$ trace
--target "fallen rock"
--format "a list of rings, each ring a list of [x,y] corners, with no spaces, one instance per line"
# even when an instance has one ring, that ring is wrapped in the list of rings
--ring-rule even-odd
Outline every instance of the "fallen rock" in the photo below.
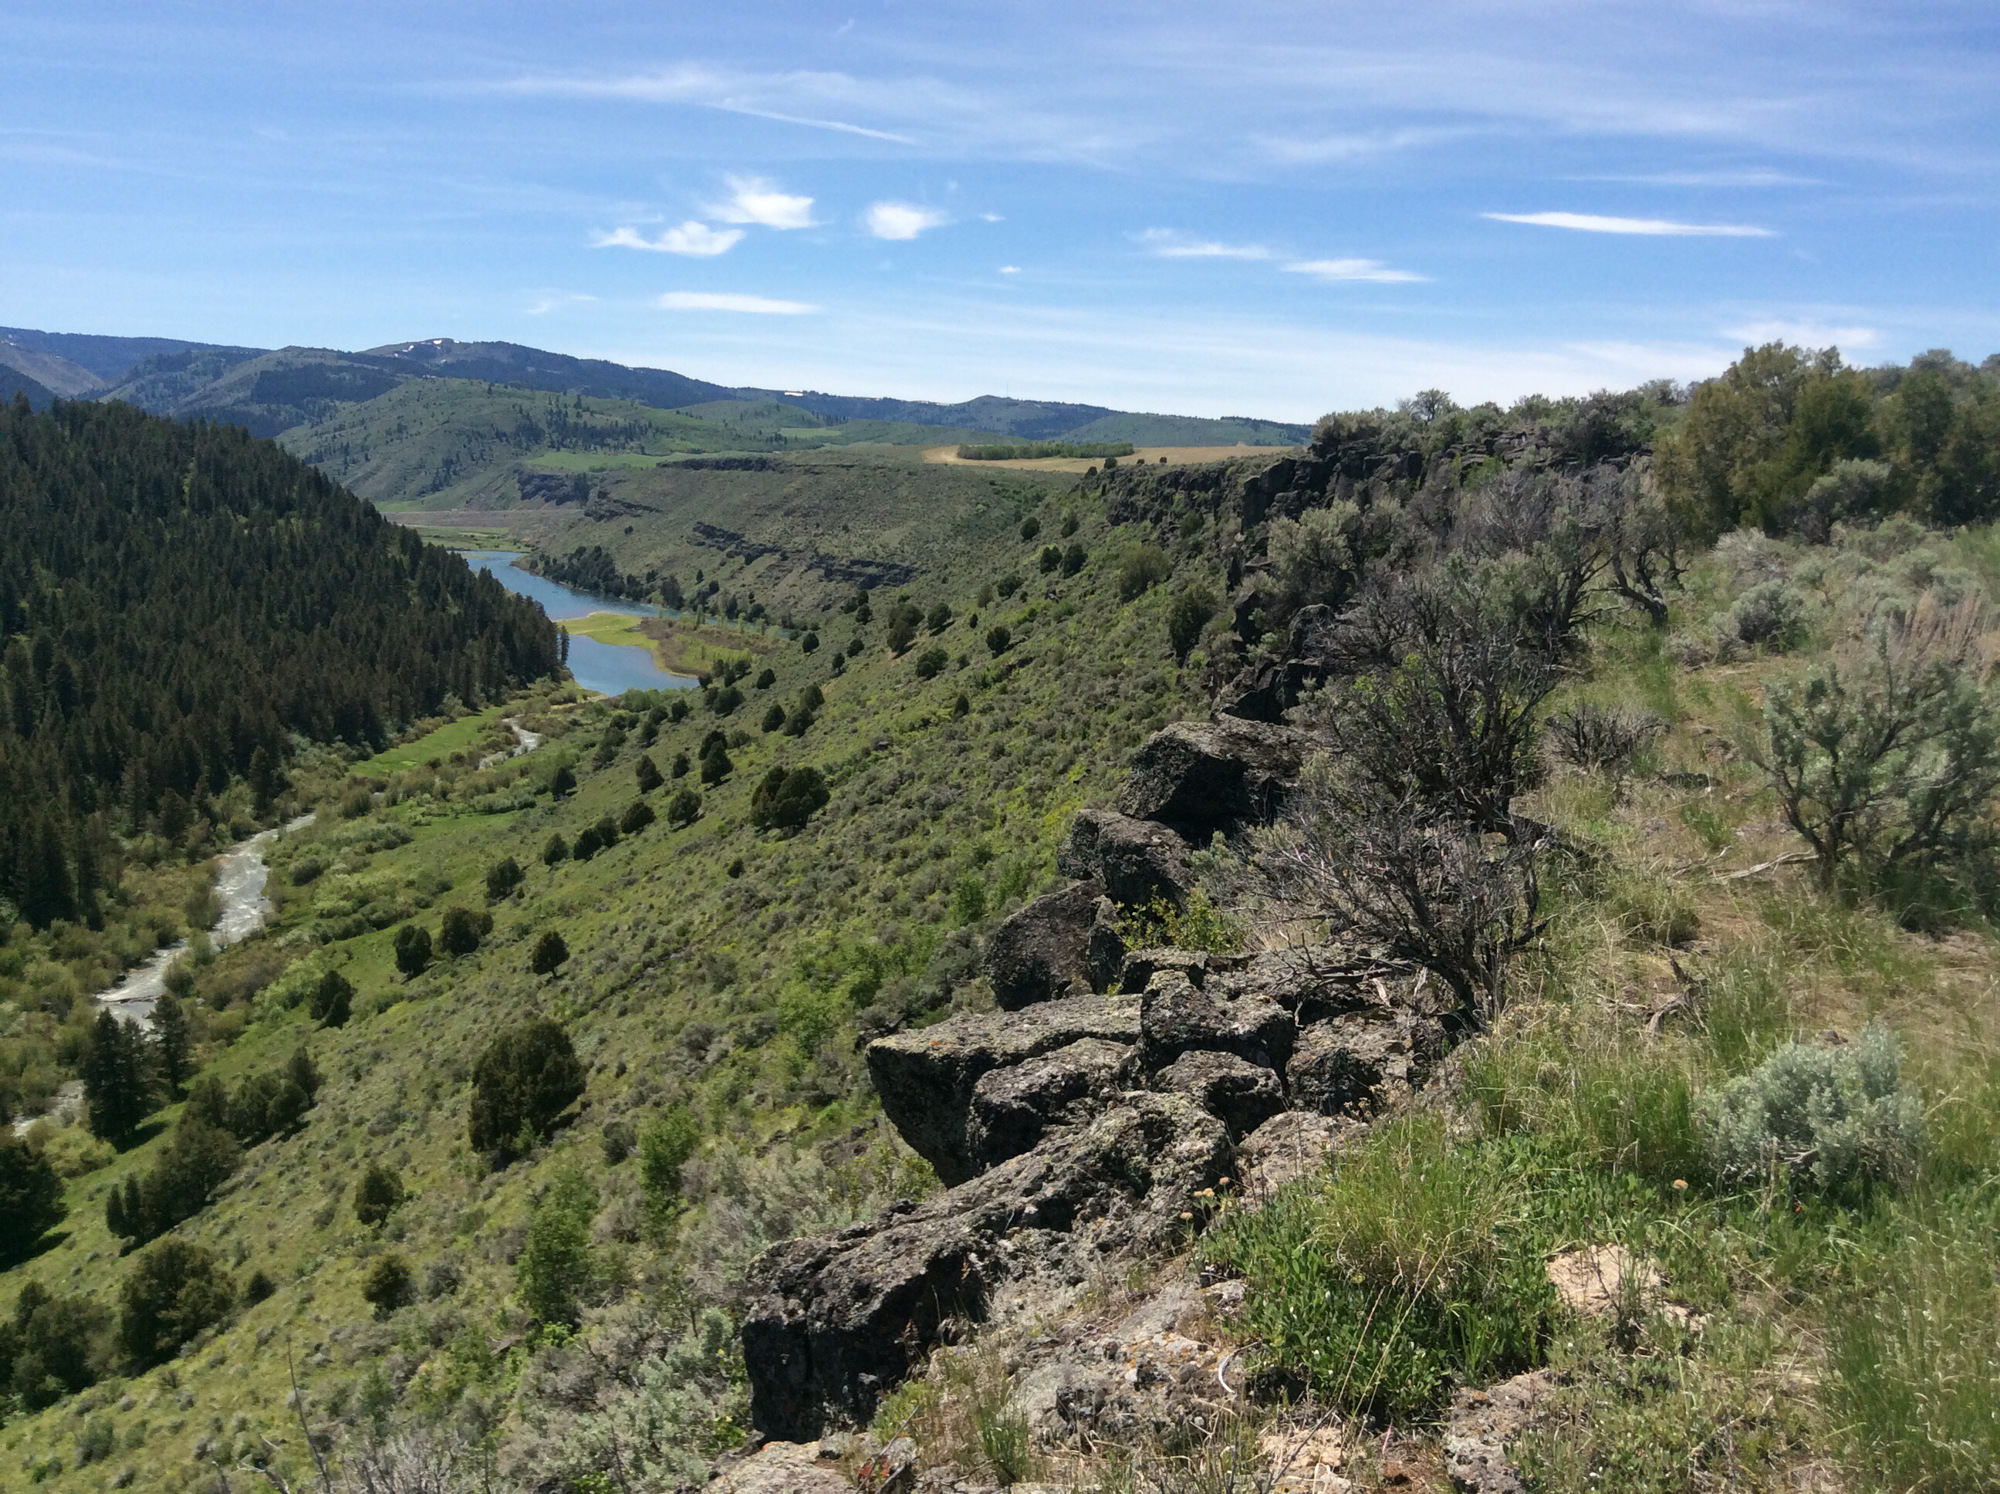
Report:
[[[1412,999],[1411,973],[1366,951],[1340,946],[1323,945],[1265,951],[1211,962],[1211,978],[1204,983],[1226,996],[1256,994],[1290,1012],[1301,1026],[1353,1011],[1408,1006]]]
[[[1371,1114],[1409,1095],[1415,1078],[1412,1022],[1389,1014],[1353,1013],[1301,1029],[1285,1069],[1286,1087],[1294,1106],[1330,1116]]]
[[[999,924],[985,940],[984,963],[998,1005],[1010,1011],[1067,994],[1082,994],[1090,989],[1088,949],[1104,889],[1094,882],[1080,881],[1031,901]]]
[[[868,1421],[882,1395],[924,1362],[951,1324],[983,1322],[1000,1286],[1038,1274],[1080,1283],[1106,1254],[1140,1254],[1180,1237],[1186,1218],[1202,1208],[1201,1190],[1213,1188],[1232,1164],[1224,1125],[1178,1095],[1140,1093],[1092,1122],[1052,1132],[1033,1150],[921,1204],[903,1204],[870,1224],[774,1246],[752,1263],[742,1340],[754,1425],[768,1436],[800,1440],[818,1435],[829,1423]],[[1047,1296],[1039,1291],[1021,1294],[1023,1312]]]
[[[1225,1123],[1234,1139],[1247,1135],[1284,1108],[1284,1098],[1277,1076],[1271,1069],[1252,1064],[1232,1054],[1208,1051],[1190,1051],[1183,1054],[1156,1076],[1156,1084],[1161,1090],[1183,1094]]]
[[[1272,1117],[1243,1139],[1238,1148],[1239,1182],[1243,1197],[1261,1201],[1282,1185],[1317,1173],[1343,1144],[1367,1132],[1365,1122],[1333,1118],[1309,1111],[1287,1110]]]
[[[1092,925],[1086,942],[1085,967],[1091,990],[1102,993],[1115,988],[1127,954],[1126,944],[1118,923],[1116,904],[1107,896],[1098,900]]]
[[[1140,998],[1141,1054],[1146,1072],[1157,1073],[1187,1051],[1198,1050],[1232,1053],[1250,1063],[1274,1070],[1281,1069],[1292,1048],[1294,1020],[1273,1002],[1252,993],[1232,999],[1197,988],[1182,970],[1168,969],[1155,975]]]
[[[966,1131],[966,1153],[979,1171],[1032,1149],[1045,1132],[1061,1124],[1083,1118],[1082,1107],[1122,1087],[1119,1080],[1135,1051],[1132,1045],[1085,1039],[1022,1063],[988,1071],[974,1085]]]
[[[1103,809],[1087,809],[1078,814],[1056,861],[1060,875],[1098,882],[1118,904],[1143,907],[1160,898],[1178,906],[1184,903],[1190,883],[1187,842],[1168,827]]]
[[[1130,996],[1081,996],[1042,1002],[1012,1013],[976,1013],[878,1039],[866,1050],[869,1070],[885,1113],[912,1148],[929,1160],[947,1185],[965,1181],[980,1170],[965,1136],[972,1094],[980,1078],[991,1070],[1025,1062],[1087,1038],[1128,1046],[1139,1038],[1140,1001]]]
[[[1301,770],[1311,742],[1306,733],[1283,726],[1221,717],[1209,723],[1174,723],[1160,730],[1140,748],[1117,806],[1124,815],[1161,822],[1196,840],[1274,818]]]
[[[1522,1479],[1506,1453],[1509,1444],[1531,1423],[1537,1402],[1555,1387],[1555,1379],[1548,1371],[1534,1371],[1483,1390],[1461,1390],[1453,1399],[1445,1440],[1446,1466],[1455,1487],[1466,1494],[1526,1494]]]
[[[706,1488],[714,1494],[853,1494],[854,1486],[842,1475],[836,1462],[822,1459],[818,1443],[767,1442],[758,1450],[738,1460],[725,1459],[719,1464],[716,1478]]]

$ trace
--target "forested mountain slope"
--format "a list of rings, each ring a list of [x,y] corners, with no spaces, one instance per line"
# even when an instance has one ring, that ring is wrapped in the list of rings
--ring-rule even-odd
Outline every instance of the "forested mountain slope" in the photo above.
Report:
[[[281,450],[228,427],[176,424],[119,405],[70,402],[36,415],[20,402],[0,412],[0,827],[0,893],[29,925],[95,918],[117,839],[151,827],[176,840],[206,817],[231,783],[249,777],[264,814],[297,739],[380,745],[397,725],[437,710],[447,697],[481,701],[560,668],[557,637],[544,616],[444,551],[428,547]]]

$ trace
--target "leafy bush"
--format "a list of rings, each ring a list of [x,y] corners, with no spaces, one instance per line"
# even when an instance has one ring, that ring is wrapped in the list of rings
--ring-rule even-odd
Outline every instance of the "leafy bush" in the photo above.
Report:
[[[668,802],[666,816],[668,824],[675,827],[683,827],[693,824],[700,816],[702,803],[701,796],[691,788],[684,787],[675,793]]]
[[[344,1025],[350,1017],[354,990],[350,982],[337,971],[328,970],[316,984],[309,999],[309,1014],[315,1022],[327,1027],[339,1027]]]
[[[1054,544],[1043,547],[1039,554],[1038,565],[1041,572],[1045,574],[1052,574],[1058,571],[1062,563],[1063,548]]]
[[[636,800],[623,811],[618,822],[620,833],[624,835],[637,834],[655,822],[655,812],[650,804],[642,799]]]
[[[1976,639],[1982,623],[1976,607],[1945,611],[1922,605],[1908,618],[1877,630],[1872,657],[1844,674],[1837,664],[1813,671],[1802,688],[1772,687],[1767,693],[1767,740],[1754,755],[1770,776],[1787,821],[1812,849],[1822,885],[1831,886],[1847,858],[1856,855],[1871,874],[1895,873],[1981,848],[1991,838],[1984,816],[2000,786],[2000,705],[1976,676]]]
[[[1167,622],[1170,643],[1177,660],[1185,661],[1217,607],[1216,595],[1208,586],[1199,582],[1191,582],[1178,589],[1169,608]]]
[[[699,1147],[701,1136],[700,1121],[685,1104],[677,1104],[659,1113],[640,1134],[639,1145],[641,1183],[649,1211],[659,1221],[681,1195],[683,1169]]]
[[[1541,1355],[1555,1305],[1541,1249],[1527,1226],[1527,1189],[1485,1148],[1466,1147],[1450,1135],[1441,1116],[1416,1115],[1391,1123],[1340,1159],[1326,1180],[1286,1188],[1256,1212],[1230,1214],[1202,1243],[1206,1257],[1246,1278],[1242,1328],[1261,1342],[1267,1369],[1304,1381],[1318,1395],[1348,1411],[1401,1419],[1433,1413],[1456,1382],[1477,1383],[1533,1365]]]
[[[537,1145],[563,1111],[583,1094],[586,1075],[563,1026],[550,1019],[537,1017],[501,1032],[478,1058],[473,1071],[473,1089],[469,1119],[469,1138],[474,1151],[507,1157],[522,1144]]]
[[[1242,948],[1243,930],[1239,923],[1217,908],[1206,891],[1197,887],[1188,896],[1184,908],[1164,897],[1156,897],[1145,907],[1126,914],[1124,931],[1127,944],[1134,948],[1161,947],[1205,951],[1214,954],[1234,954]]]
[[[39,1283],[28,1282],[20,1289],[6,1346],[11,1350],[8,1380],[14,1393],[28,1410],[42,1409],[93,1384],[112,1365],[112,1315],[96,1301],[82,1296],[53,1297]]]
[[[635,776],[638,792],[643,795],[651,792],[662,784],[663,778],[657,765],[649,754],[642,754],[635,764]]]
[[[565,940],[559,931],[550,928],[540,935],[532,951],[530,965],[531,973],[538,975],[551,974],[570,958]]]
[[[780,765],[773,765],[752,794],[751,821],[759,829],[797,830],[830,801],[830,793],[820,772],[808,765],[788,770]]]
[[[394,940],[394,956],[397,969],[407,978],[411,979],[420,974],[430,963],[432,952],[432,941],[428,931],[413,922],[399,928]]]
[[[461,957],[476,952],[485,936],[493,927],[492,913],[455,906],[446,909],[442,916],[438,944],[445,954],[455,957]]]
[[[1066,578],[1075,576],[1082,570],[1087,560],[1087,552],[1080,543],[1073,542],[1064,549],[1061,567],[1061,575]]]
[[[355,1187],[354,1211],[357,1221],[368,1228],[379,1227],[404,1200],[406,1195],[402,1182],[393,1170],[379,1163],[371,1163]]]
[[[234,1286],[215,1253],[184,1240],[168,1238],[141,1255],[128,1274],[122,1287],[119,1338],[132,1363],[141,1368],[164,1362],[204,1330],[224,1320],[234,1303]]]
[[[378,1317],[386,1317],[416,1301],[416,1290],[413,1274],[406,1260],[399,1254],[391,1252],[378,1257],[365,1278],[362,1287],[363,1298],[374,1308]]]
[[[517,1291],[523,1307],[542,1322],[574,1324],[598,1277],[591,1245],[591,1225],[599,1204],[596,1191],[587,1178],[575,1167],[565,1167],[548,1187],[531,1215],[526,1244],[516,1264]]]
[[[1005,652],[1011,647],[1012,637],[1010,630],[1003,625],[995,625],[986,633],[985,642],[992,655],[996,657]]]
[[[1166,578],[1171,572],[1171,563],[1163,550],[1153,544],[1142,544],[1128,553],[1121,562],[1117,583],[1118,594],[1121,601],[1132,601]]]
[[[1797,647],[1805,638],[1810,609],[1804,596],[1782,580],[1770,580],[1754,586],[1737,600],[1720,625],[1724,636],[1752,646],[1762,646],[1779,652]]]
[[[545,842],[541,857],[545,865],[552,868],[570,856],[570,846],[560,832],[552,832],[549,840]]]
[[[1923,1113],[1917,1096],[1901,1088],[1898,1042],[1884,1026],[1871,1022],[1850,1045],[1788,1042],[1753,1072],[1699,1098],[1696,1108],[1710,1164],[1717,1177],[1730,1182],[1755,1182],[1779,1170],[1830,1189],[1866,1181],[1898,1179],[1913,1171],[1924,1141]]]
[[[912,668],[918,679],[929,680],[942,672],[949,662],[949,654],[945,649],[936,647],[925,650],[916,660]]]
[[[786,720],[786,712],[781,704],[774,702],[766,709],[761,721],[761,730],[767,733],[782,729]]]

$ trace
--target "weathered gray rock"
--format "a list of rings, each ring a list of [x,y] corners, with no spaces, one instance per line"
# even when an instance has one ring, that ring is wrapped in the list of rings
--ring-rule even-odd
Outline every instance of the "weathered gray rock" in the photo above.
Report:
[[[894,1034],[870,1044],[866,1060],[885,1114],[913,1148],[929,1160],[947,1185],[962,1182],[980,1170],[965,1135],[973,1089],[988,1071],[1028,1061],[1087,1038],[1128,1046],[1139,1038],[1140,1001],[1130,996],[1078,996],[1042,1002],[1015,1012],[966,1014],[926,1028]]]
[[[1187,1051],[1227,1052],[1261,1067],[1281,1071],[1291,1049],[1294,1032],[1293,1018],[1269,1000],[1251,993],[1232,998],[1198,989],[1180,970],[1166,970],[1156,974],[1141,997],[1141,1049],[1144,1068],[1155,1074]]]
[[[1156,1084],[1161,1090],[1184,1095],[1223,1122],[1234,1139],[1247,1135],[1284,1108],[1284,1098],[1277,1074],[1268,1068],[1255,1065],[1227,1052],[1187,1051],[1156,1076]]]
[[[1247,666],[1215,698],[1216,713],[1266,723],[1283,723],[1287,712],[1299,703],[1308,687],[1326,680],[1336,667],[1336,614],[1331,607],[1316,605],[1303,608],[1292,619],[1285,642],[1277,654]]]
[[[983,961],[998,1004],[1009,1011],[1064,995],[1086,993],[1090,988],[1087,953],[1103,888],[1095,883],[1080,881],[1031,901],[1000,923],[986,939]]]
[[[1178,906],[1184,902],[1189,888],[1188,843],[1168,827],[1105,809],[1087,809],[1078,814],[1057,859],[1057,871],[1067,877],[1097,881],[1117,903],[1141,907],[1162,898]]]
[[[1086,973],[1093,991],[1104,992],[1115,988],[1127,954],[1125,939],[1119,927],[1116,906],[1108,896],[1099,899],[1087,941],[1085,959]]]
[[[1118,990],[1128,993],[1143,993],[1155,976],[1164,971],[1178,971],[1197,987],[1205,985],[1211,957],[1205,952],[1168,947],[1148,947],[1129,952],[1123,961],[1118,983]]]
[[[1366,1134],[1366,1123],[1350,1118],[1337,1119],[1306,1111],[1288,1110],[1276,1114],[1243,1139],[1238,1148],[1239,1182],[1245,1197],[1259,1202],[1283,1185],[1318,1172],[1347,1139]]]
[[[1274,818],[1299,774],[1311,743],[1306,734],[1293,728],[1223,716],[1209,723],[1174,723],[1160,730],[1141,747],[1117,805],[1121,812],[1136,818],[1161,822],[1196,840]]]
[[[1233,1157],[1224,1125],[1178,1095],[1140,1093],[1090,1123],[1049,1133],[1035,1149],[924,1203],[902,1205],[868,1225],[774,1246],[755,1261],[749,1274],[750,1301],[742,1333],[753,1424],[767,1436],[801,1440],[818,1435],[829,1422],[866,1422],[883,1393],[922,1364],[950,1321],[980,1322],[999,1286],[1038,1271],[1080,1281],[1105,1253],[1141,1253],[1180,1236],[1183,1214],[1204,1206],[1198,1195],[1229,1172]]]
[[[1397,972],[1362,952],[1328,945],[1268,951],[1212,961],[1206,987],[1223,996],[1258,995],[1285,1009],[1302,1025],[1357,1010],[1382,1009],[1398,1003],[1406,980]]]
[[[1445,1440],[1447,1470],[1455,1488],[1467,1494],[1523,1494],[1526,1486],[1509,1455],[1510,1445],[1533,1423],[1538,1403],[1556,1387],[1555,1377],[1548,1371],[1533,1371],[1485,1389],[1462,1389],[1453,1398]]]
[[[751,1454],[723,1459],[707,1489],[712,1494],[853,1494],[854,1486],[842,1474],[837,1460],[823,1457],[818,1443],[768,1442]]]
[[[973,1087],[966,1131],[966,1150],[973,1165],[981,1170],[1030,1150],[1050,1128],[1083,1118],[1091,1103],[1124,1087],[1120,1081],[1135,1052],[1133,1045],[1085,1039],[1025,1062],[985,1073]]]
[[[1389,1014],[1355,1013],[1308,1026],[1300,1031],[1285,1070],[1286,1086],[1294,1106],[1330,1116],[1371,1114],[1409,1093],[1416,1077],[1419,1035],[1412,1021]]]

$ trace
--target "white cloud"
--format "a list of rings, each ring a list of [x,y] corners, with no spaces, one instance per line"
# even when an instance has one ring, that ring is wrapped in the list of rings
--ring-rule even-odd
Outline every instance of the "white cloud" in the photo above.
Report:
[[[1705,188],[1750,188],[1824,185],[1819,179],[1769,169],[1748,168],[1729,170],[1697,171],[1670,171],[1647,174],[1605,174],[1573,178],[1579,180]]]
[[[540,296],[526,308],[527,315],[540,316],[573,306],[594,302],[597,298],[591,294],[568,292],[550,292]]]
[[[1268,260],[1274,257],[1270,249],[1257,245],[1233,245],[1210,240],[1192,239],[1172,229],[1155,228],[1142,231],[1138,236],[1155,256],[1167,258],[1218,258],[1244,260]]]
[[[1727,336],[1746,346],[1757,346],[1776,341],[1804,347],[1820,348],[1834,346],[1849,350],[1872,348],[1882,341],[1882,334],[1875,328],[1858,325],[1834,325],[1816,321],[1775,318],[1763,318],[1723,330]]]
[[[689,220],[677,227],[664,230],[657,238],[648,240],[634,227],[621,227],[610,234],[598,234],[593,240],[593,247],[620,247],[690,256],[711,257],[725,253],[745,237],[743,229],[715,229],[697,220]]]
[[[1604,234],[1645,236],[1762,238],[1775,236],[1772,230],[1756,226],[1723,224],[1695,224],[1666,220],[1561,212],[1517,214],[1487,212],[1481,215],[1489,220]]]
[[[767,179],[757,177],[733,176],[726,179],[733,195],[727,202],[710,209],[712,215],[728,223],[752,223],[775,229],[786,230],[814,227],[811,211],[814,199],[808,196],[785,193]]]
[[[999,266],[999,273],[1003,275],[1016,275],[1020,273],[1020,267],[1012,265]]]
[[[1412,271],[1396,269],[1376,260],[1360,258],[1336,258],[1292,262],[1283,266],[1287,272],[1305,274],[1326,281],[1384,283],[1415,283],[1427,281],[1428,277]]]
[[[809,303],[738,293],[670,292],[662,295],[657,303],[661,309],[681,311],[712,311],[772,315],[801,315],[819,311],[818,307]]]
[[[998,223],[1004,221],[1004,216],[998,213],[990,212],[984,212],[979,215],[982,221],[989,223]]]
[[[866,220],[870,232],[879,239],[897,241],[914,240],[924,231],[944,225],[950,220],[943,211],[918,205],[884,200],[874,203],[867,209]]]

